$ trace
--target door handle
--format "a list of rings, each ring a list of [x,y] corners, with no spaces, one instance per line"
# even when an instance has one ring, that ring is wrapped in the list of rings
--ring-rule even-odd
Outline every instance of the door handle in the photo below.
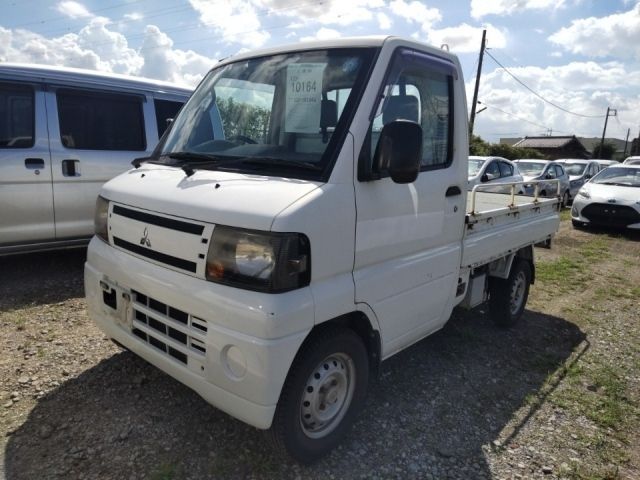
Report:
[[[63,176],[70,177],[76,176],[80,176],[80,168],[79,164],[80,164],[79,160],[70,159],[66,159],[61,162],[62,166],[62,170]]]
[[[44,161],[43,159],[35,158],[26,158],[24,164],[25,162],[25,167],[28,169],[34,170],[43,169],[44,167]]]
[[[460,187],[454,185],[447,188],[445,195],[447,197],[456,196],[461,194],[462,192],[460,188]]]

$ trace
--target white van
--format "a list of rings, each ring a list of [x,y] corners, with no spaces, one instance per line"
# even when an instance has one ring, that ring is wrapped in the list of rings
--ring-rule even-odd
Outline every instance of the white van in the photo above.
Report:
[[[149,156],[164,131],[168,118],[172,118],[188,98],[192,91],[167,83],[131,77],[58,67],[11,64],[0,64],[0,255],[21,252],[61,248],[86,244],[93,232],[93,218],[97,195],[104,182],[129,168],[132,158]]]

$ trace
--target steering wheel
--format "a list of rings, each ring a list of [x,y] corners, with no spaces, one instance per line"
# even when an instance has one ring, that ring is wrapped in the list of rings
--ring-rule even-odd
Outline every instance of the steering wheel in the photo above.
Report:
[[[257,144],[257,141],[256,141],[249,137],[244,135],[234,135],[227,138],[226,139],[226,140],[234,143],[239,142],[241,142],[245,144]]]

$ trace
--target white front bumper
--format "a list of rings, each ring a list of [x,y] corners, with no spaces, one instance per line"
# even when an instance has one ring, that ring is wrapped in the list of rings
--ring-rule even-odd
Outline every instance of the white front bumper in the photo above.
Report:
[[[282,386],[295,355],[314,323],[313,301],[308,288],[275,295],[247,291],[211,283],[155,265],[113,248],[95,237],[90,243],[85,271],[85,289],[90,318],[110,337],[195,391],[211,404],[242,421],[262,429],[270,427]],[[156,306],[160,304],[188,315],[188,321],[184,324],[139,303],[135,291],[154,301]],[[104,301],[105,289],[116,297],[117,309],[112,308]],[[192,327],[192,319],[198,324],[201,328]]]

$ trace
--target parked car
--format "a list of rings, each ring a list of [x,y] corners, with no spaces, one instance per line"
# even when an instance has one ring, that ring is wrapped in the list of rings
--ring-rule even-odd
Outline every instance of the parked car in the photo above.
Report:
[[[629,165],[640,165],[640,156],[630,156],[625,159],[623,163]]]
[[[582,227],[592,225],[598,225],[629,228],[634,229],[640,229],[640,165],[625,165],[607,167],[581,188],[574,202],[571,213],[573,226]]]
[[[563,166],[570,179],[570,193],[571,199],[575,199],[577,193],[583,185],[600,171],[600,166],[597,161],[580,159],[559,159],[555,161]]]
[[[467,189],[472,190],[475,185],[482,184],[496,185],[497,186],[481,190],[484,191],[498,193],[510,193],[510,186],[499,186],[501,184],[524,181],[516,165],[511,161],[501,157],[483,156],[469,156]],[[516,193],[520,194],[524,193],[524,185],[519,185],[517,189]]]
[[[93,233],[93,219],[98,192],[105,181],[130,168],[131,159],[150,155],[167,126],[167,118],[174,117],[190,94],[190,90],[169,83],[75,69],[32,65],[0,64],[0,255],[21,252],[85,245]]]
[[[559,191],[562,207],[567,206],[570,200],[570,180],[562,165],[552,161],[547,161],[535,159],[520,159],[514,161],[523,177],[524,181],[541,181],[538,184],[538,191],[540,196],[547,197],[557,196]],[[535,193],[536,184],[524,184],[525,194],[532,195]],[[556,178],[559,183],[559,190],[557,182],[544,182],[544,180],[555,180]]]
[[[621,163],[615,160],[594,159],[592,160],[596,162],[597,162],[599,166],[599,170],[603,170],[603,169],[613,165],[618,165]]]

